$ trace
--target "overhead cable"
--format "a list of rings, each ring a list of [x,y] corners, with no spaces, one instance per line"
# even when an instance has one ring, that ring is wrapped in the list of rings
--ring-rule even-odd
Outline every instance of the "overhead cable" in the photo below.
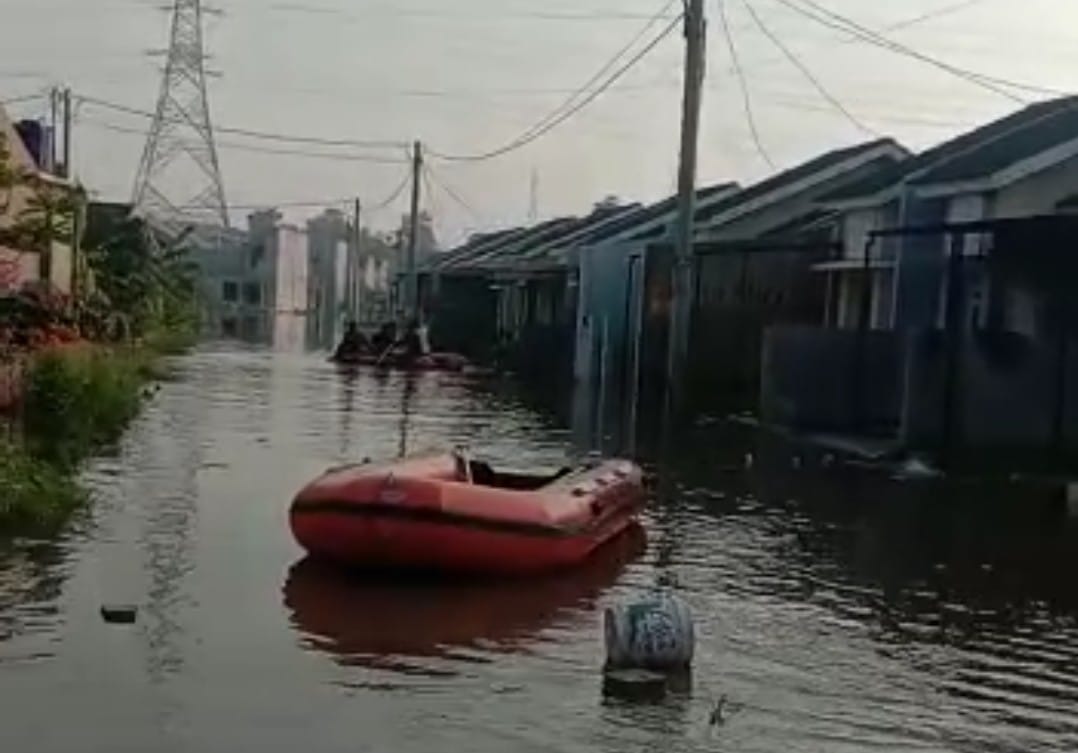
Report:
[[[903,56],[912,58],[1015,102],[1023,104],[1029,100],[1014,93],[1011,88],[1046,94],[1060,94],[1064,92],[981,74],[951,64],[894,41],[818,4],[812,0],[775,0],[791,10],[824,26],[850,34],[865,42]]]
[[[339,198],[302,200],[240,204],[229,204],[229,210],[254,211],[265,210],[277,208],[333,208],[349,206],[355,201],[355,197],[343,197]],[[391,205],[402,193],[409,184],[411,176],[408,172],[403,180],[388,197],[372,205],[362,205],[362,212],[372,212],[384,209]]]
[[[257,139],[293,143],[311,144],[329,146],[386,149],[396,149],[408,144],[404,141],[348,139],[295,135],[226,126],[215,125],[214,130],[219,133],[239,135]],[[114,102],[84,95],[76,95],[79,101],[131,115],[151,119],[155,117],[154,113]]]
[[[785,44],[763,21],[754,8],[750,0],[741,0],[758,28],[784,55],[804,76],[813,86],[822,97],[826,100],[854,126],[867,134],[878,137],[880,134],[866,125],[859,119],[834,96],[813,73]]]
[[[516,150],[533,142],[569,119],[593,102],[645,57],[662,41],[681,24],[683,16],[679,15],[665,27],[644,47],[618,68],[597,87],[569,108],[552,117],[548,116],[541,121],[542,125],[533,126],[516,138],[500,147],[489,151],[471,154],[451,154],[428,150],[432,156],[448,161],[469,162],[477,162],[492,159]]]
[[[431,168],[430,164],[425,164],[424,167],[425,172],[435,184],[439,186],[446,194],[469,213],[472,217],[478,221],[482,219],[479,214],[470,203],[466,200],[442,177]]]
[[[753,110],[749,88],[740,60],[730,27],[725,8],[727,0],[717,0],[720,21],[730,53],[733,67],[738,80],[742,96],[745,114],[754,145],[760,157],[770,168],[775,169],[775,164],[762,142],[755,118]]]
[[[408,159],[356,153],[333,153],[294,149],[279,149],[271,147],[217,140],[216,145],[219,149],[241,151],[263,154],[289,156],[294,156],[335,161],[358,162],[373,164],[408,164]],[[83,123],[114,132],[145,136],[149,134],[148,130],[123,126],[82,116],[78,122]]]

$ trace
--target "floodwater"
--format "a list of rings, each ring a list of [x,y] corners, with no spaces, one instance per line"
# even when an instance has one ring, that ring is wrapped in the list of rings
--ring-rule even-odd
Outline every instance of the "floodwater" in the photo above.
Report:
[[[97,461],[87,475],[99,502],[58,541],[6,543],[0,551],[0,751],[652,751],[1078,751],[1078,533],[1057,508],[1014,489],[947,489],[792,468],[786,461],[744,463],[745,438],[705,434],[684,439],[644,520],[648,541],[624,540],[578,572],[526,584],[390,583],[347,577],[304,560],[286,529],[289,496],[328,464],[462,442],[512,466],[558,466],[570,451],[570,432],[520,398],[509,383],[450,375],[388,376],[337,371],[320,357],[209,345],[182,360],[113,456]],[[600,672],[602,605],[651,590],[659,579],[674,583],[695,611],[699,647],[691,688],[649,704],[603,697]],[[103,603],[133,603],[141,608],[136,626],[107,626],[97,614]],[[727,697],[723,723],[710,725],[711,710],[722,695]]]

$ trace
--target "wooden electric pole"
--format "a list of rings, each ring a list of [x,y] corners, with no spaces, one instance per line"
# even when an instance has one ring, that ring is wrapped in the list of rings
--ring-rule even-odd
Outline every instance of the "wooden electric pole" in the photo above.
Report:
[[[353,213],[353,237],[348,261],[347,286],[347,302],[349,318],[353,320],[360,320],[361,298],[361,201],[358,197],[354,200]]]
[[[53,86],[50,91],[50,122],[51,132],[49,141],[48,164],[46,168],[46,172],[55,175],[57,171],[58,156],[59,111],[61,97],[61,93],[58,87]]]
[[[694,289],[693,247],[698,139],[702,89],[705,72],[705,46],[706,24],[703,0],[686,0],[685,25],[686,46],[678,192],[678,214],[674,233],[675,253],[671,283],[670,326],[665,403],[666,415],[671,419],[680,409],[683,395]]]
[[[61,177],[70,179],[72,176],[72,169],[71,165],[72,155],[72,98],[70,88],[65,88],[62,93],[63,133],[63,147],[62,151],[63,159],[63,164],[60,173]]]
[[[422,145],[418,140],[414,142],[412,165],[413,170],[409,230],[406,264],[405,310],[409,318],[419,319],[419,299],[417,261],[421,175],[423,166]]]

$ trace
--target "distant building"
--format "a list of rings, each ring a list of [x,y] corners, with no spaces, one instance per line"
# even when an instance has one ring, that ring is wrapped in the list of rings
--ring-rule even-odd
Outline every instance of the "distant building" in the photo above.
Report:
[[[356,261],[353,248],[355,244],[352,226],[341,210],[330,209],[307,222],[309,266],[308,283],[308,299],[310,311],[308,330],[312,341],[328,345],[338,338],[343,322],[354,315],[357,295],[356,286]]]
[[[200,229],[190,240],[194,260],[200,266],[206,312],[206,326],[210,333],[259,341],[272,339],[273,332],[280,328],[279,317],[306,318],[310,307],[308,235],[304,230],[281,221],[281,215],[275,210],[267,210],[249,215],[249,228],[247,232],[209,228]]]
[[[307,314],[309,307],[309,257],[307,232],[299,227],[282,222],[280,213],[275,210],[268,210],[249,215],[249,271],[242,285],[241,296],[245,305],[260,305],[265,311],[276,314]]]

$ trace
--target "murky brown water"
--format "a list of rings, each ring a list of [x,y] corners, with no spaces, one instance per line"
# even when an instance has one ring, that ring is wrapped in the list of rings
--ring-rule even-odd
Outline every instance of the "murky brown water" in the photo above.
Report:
[[[395,584],[345,577],[303,560],[286,527],[290,494],[329,463],[465,441],[504,463],[554,465],[564,461],[570,434],[513,397],[509,388],[455,376],[347,376],[314,357],[220,348],[188,356],[127,436],[119,455],[98,461],[90,475],[101,501],[61,542],[19,542],[0,551],[0,751],[620,751],[641,750],[774,751],[1078,751],[1078,533],[1061,516],[1016,489],[949,491],[769,468],[765,462],[744,473],[739,443],[711,436],[687,438],[669,492],[648,511],[646,551],[627,540],[575,574],[526,584]],[[651,587],[659,576],[673,577],[696,611],[699,645],[692,691],[649,706],[602,699],[600,613],[604,603]],[[97,615],[102,602],[134,602],[142,608],[135,628],[106,626]],[[709,710],[722,694],[735,706],[724,726],[708,727]]]

